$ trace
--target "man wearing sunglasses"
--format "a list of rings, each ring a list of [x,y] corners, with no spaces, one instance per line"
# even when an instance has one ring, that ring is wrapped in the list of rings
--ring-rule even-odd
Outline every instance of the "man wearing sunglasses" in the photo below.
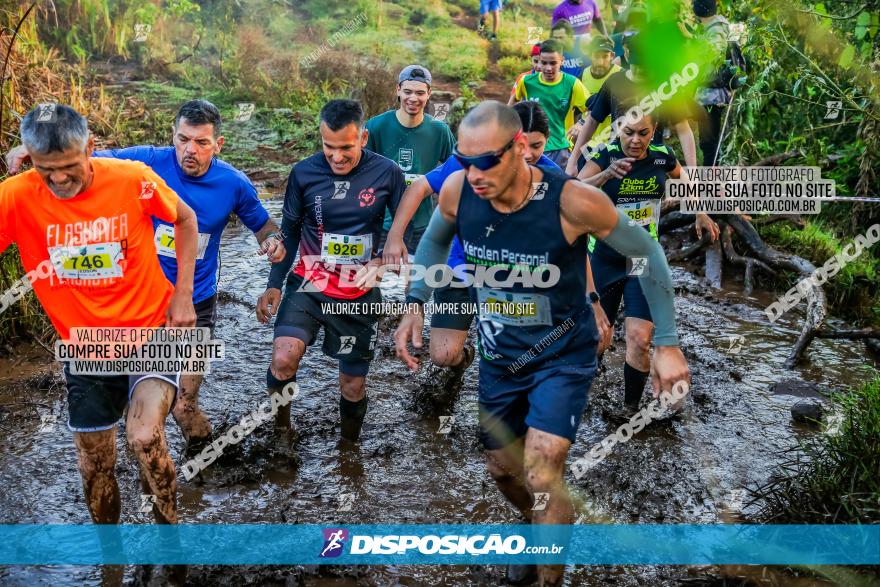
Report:
[[[679,381],[689,381],[688,365],[678,345],[670,273],[662,249],[648,234],[616,209],[604,193],[551,169],[530,166],[523,158],[527,147],[518,115],[509,107],[490,100],[474,108],[461,122],[456,157],[464,169],[450,176],[441,189],[439,203],[416,254],[415,264],[427,266],[445,261],[453,236],[459,237],[468,263],[488,268],[483,283],[474,282],[479,314],[478,340],[481,357],[479,379],[480,439],[487,451],[487,467],[502,493],[519,509],[524,518],[536,524],[572,524],[574,509],[562,475],[568,451],[574,441],[595,371],[598,335],[591,304],[586,301],[586,238],[592,234],[626,257],[645,259],[649,270],[639,279],[655,320],[653,382],[655,398]],[[424,316],[421,308],[432,292],[423,279],[414,281],[407,299],[413,309],[404,316],[395,334],[396,354],[411,370],[419,366],[408,350],[408,342],[420,349]],[[540,570],[543,585],[556,585],[562,582],[563,566],[544,566]],[[521,585],[533,577],[534,567],[508,567],[508,579]],[[532,511],[536,494],[549,494],[546,508]]]

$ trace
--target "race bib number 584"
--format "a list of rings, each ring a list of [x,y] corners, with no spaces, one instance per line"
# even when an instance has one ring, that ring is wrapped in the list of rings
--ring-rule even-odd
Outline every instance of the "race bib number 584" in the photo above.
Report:
[[[618,208],[622,211],[634,222],[642,226],[647,226],[658,220],[654,217],[659,215],[659,200],[649,200],[647,201],[618,204]]]

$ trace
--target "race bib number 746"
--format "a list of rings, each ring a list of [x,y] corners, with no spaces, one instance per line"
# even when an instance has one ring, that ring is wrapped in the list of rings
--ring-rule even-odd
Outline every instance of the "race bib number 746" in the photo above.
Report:
[[[61,246],[49,248],[50,258],[57,275],[63,279],[85,280],[110,278],[123,276],[123,272],[119,262],[122,258],[122,252],[120,243],[116,242],[96,243],[83,246]]]

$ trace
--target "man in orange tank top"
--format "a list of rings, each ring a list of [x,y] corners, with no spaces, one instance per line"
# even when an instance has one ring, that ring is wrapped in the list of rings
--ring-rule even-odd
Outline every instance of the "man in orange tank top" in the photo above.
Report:
[[[0,251],[15,243],[34,290],[62,341],[69,339],[72,330],[84,327],[118,328],[193,327],[195,320],[192,297],[198,231],[195,213],[146,165],[132,161],[90,158],[95,146],[84,117],[68,106],[42,103],[26,115],[21,124],[21,137],[33,161],[33,169],[0,183]],[[176,398],[179,374],[97,375],[80,374],[65,361],[64,370],[68,393],[69,427],[73,432],[87,505],[94,523],[111,524],[120,521],[120,495],[115,475],[117,423],[127,406],[126,436],[140,466],[143,487],[158,523],[177,523],[175,468],[166,444],[164,422]],[[175,286],[166,279],[156,255],[151,215],[174,224],[179,269]]]

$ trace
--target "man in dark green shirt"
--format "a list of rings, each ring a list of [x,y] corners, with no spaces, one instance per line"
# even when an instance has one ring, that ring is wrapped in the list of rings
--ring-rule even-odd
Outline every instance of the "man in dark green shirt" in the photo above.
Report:
[[[448,159],[452,153],[455,143],[452,133],[446,124],[425,113],[425,108],[431,95],[432,76],[427,69],[418,65],[410,65],[402,70],[399,76],[397,93],[400,107],[372,118],[365,124],[369,133],[366,148],[397,162],[405,176],[407,186]],[[426,198],[419,207],[407,230],[404,240],[409,253],[413,255],[423,233],[429,222],[433,210],[431,199]],[[393,219],[386,213],[380,248],[382,248]]]

